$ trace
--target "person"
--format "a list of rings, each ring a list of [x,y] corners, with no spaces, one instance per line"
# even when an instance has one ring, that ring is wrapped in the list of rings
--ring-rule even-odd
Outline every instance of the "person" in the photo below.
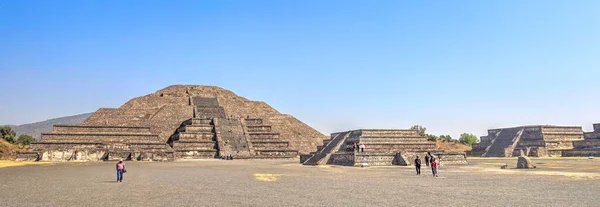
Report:
[[[361,152],[364,152],[365,146],[362,142],[360,145]]]
[[[430,164],[433,163],[434,158],[435,159],[434,155],[430,155]]]
[[[417,171],[417,175],[420,175],[421,164],[421,160],[420,160],[419,156],[417,156],[414,163],[415,163],[416,171]]]
[[[124,164],[122,159],[121,158],[117,164],[116,163],[117,177],[117,182],[122,182],[123,178],[123,173],[126,172],[125,165],[126,164]]]
[[[354,143],[353,146],[353,151],[356,151],[354,152],[358,151],[358,148],[357,143]]]
[[[434,177],[438,177],[438,163],[436,159],[434,157],[431,162],[431,164],[432,172]]]
[[[429,166],[430,161],[430,157],[429,154],[426,154],[425,158],[426,166]]]

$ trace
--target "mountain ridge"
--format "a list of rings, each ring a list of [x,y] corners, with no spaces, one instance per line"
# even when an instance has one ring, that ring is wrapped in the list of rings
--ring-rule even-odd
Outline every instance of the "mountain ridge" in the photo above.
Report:
[[[78,125],[85,121],[89,116],[94,113],[85,113],[81,114],[69,116],[54,118],[42,121],[20,125],[1,125],[4,126],[8,126],[16,132],[17,136],[24,134],[30,135],[35,139],[39,141],[42,133],[47,133],[51,131],[53,126],[62,124],[67,125]]]

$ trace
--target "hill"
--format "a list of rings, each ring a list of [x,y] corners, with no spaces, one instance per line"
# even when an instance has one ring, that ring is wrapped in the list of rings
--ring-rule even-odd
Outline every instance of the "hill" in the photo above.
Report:
[[[87,114],[82,114],[51,119],[43,121],[15,126],[16,125],[8,125],[17,133],[17,137],[22,134],[26,134],[31,136],[37,140],[39,140],[41,136],[41,133],[47,133],[51,131],[53,125],[59,125],[63,124],[70,125],[76,125],[80,124],[88,118],[92,113],[85,113]]]
[[[14,159],[15,155],[18,150],[16,146],[9,143],[2,139],[0,139],[0,160]]]
[[[456,142],[451,142],[439,140],[436,140],[436,149],[438,150],[442,150],[446,152],[463,152],[470,151],[472,148],[469,146]]]

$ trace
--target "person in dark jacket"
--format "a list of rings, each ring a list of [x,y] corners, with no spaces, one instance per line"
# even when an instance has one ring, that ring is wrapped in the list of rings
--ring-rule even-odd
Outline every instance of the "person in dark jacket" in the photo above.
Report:
[[[414,162],[415,164],[416,169],[417,173],[417,175],[420,175],[421,164],[421,160],[420,160],[419,156],[417,156]]]
[[[429,154],[426,154],[425,158],[426,166],[429,166],[430,158]]]

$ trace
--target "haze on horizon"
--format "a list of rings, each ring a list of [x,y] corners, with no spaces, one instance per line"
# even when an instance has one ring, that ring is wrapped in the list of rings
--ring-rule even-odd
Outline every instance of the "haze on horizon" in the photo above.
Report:
[[[488,128],[535,124],[577,125],[591,131],[592,123],[599,123],[600,51],[600,1],[508,1],[379,1],[375,3],[339,1],[262,1],[258,2],[230,1],[4,1],[0,4],[0,43],[0,88],[4,97],[0,104],[0,124],[22,124],[95,111],[99,108],[118,107],[132,98],[145,95],[174,84],[215,85],[232,91],[248,99],[264,101],[283,113],[292,115],[323,133],[359,128],[407,128],[416,124],[425,126],[431,134],[449,134],[454,138],[465,131],[483,136]]]

